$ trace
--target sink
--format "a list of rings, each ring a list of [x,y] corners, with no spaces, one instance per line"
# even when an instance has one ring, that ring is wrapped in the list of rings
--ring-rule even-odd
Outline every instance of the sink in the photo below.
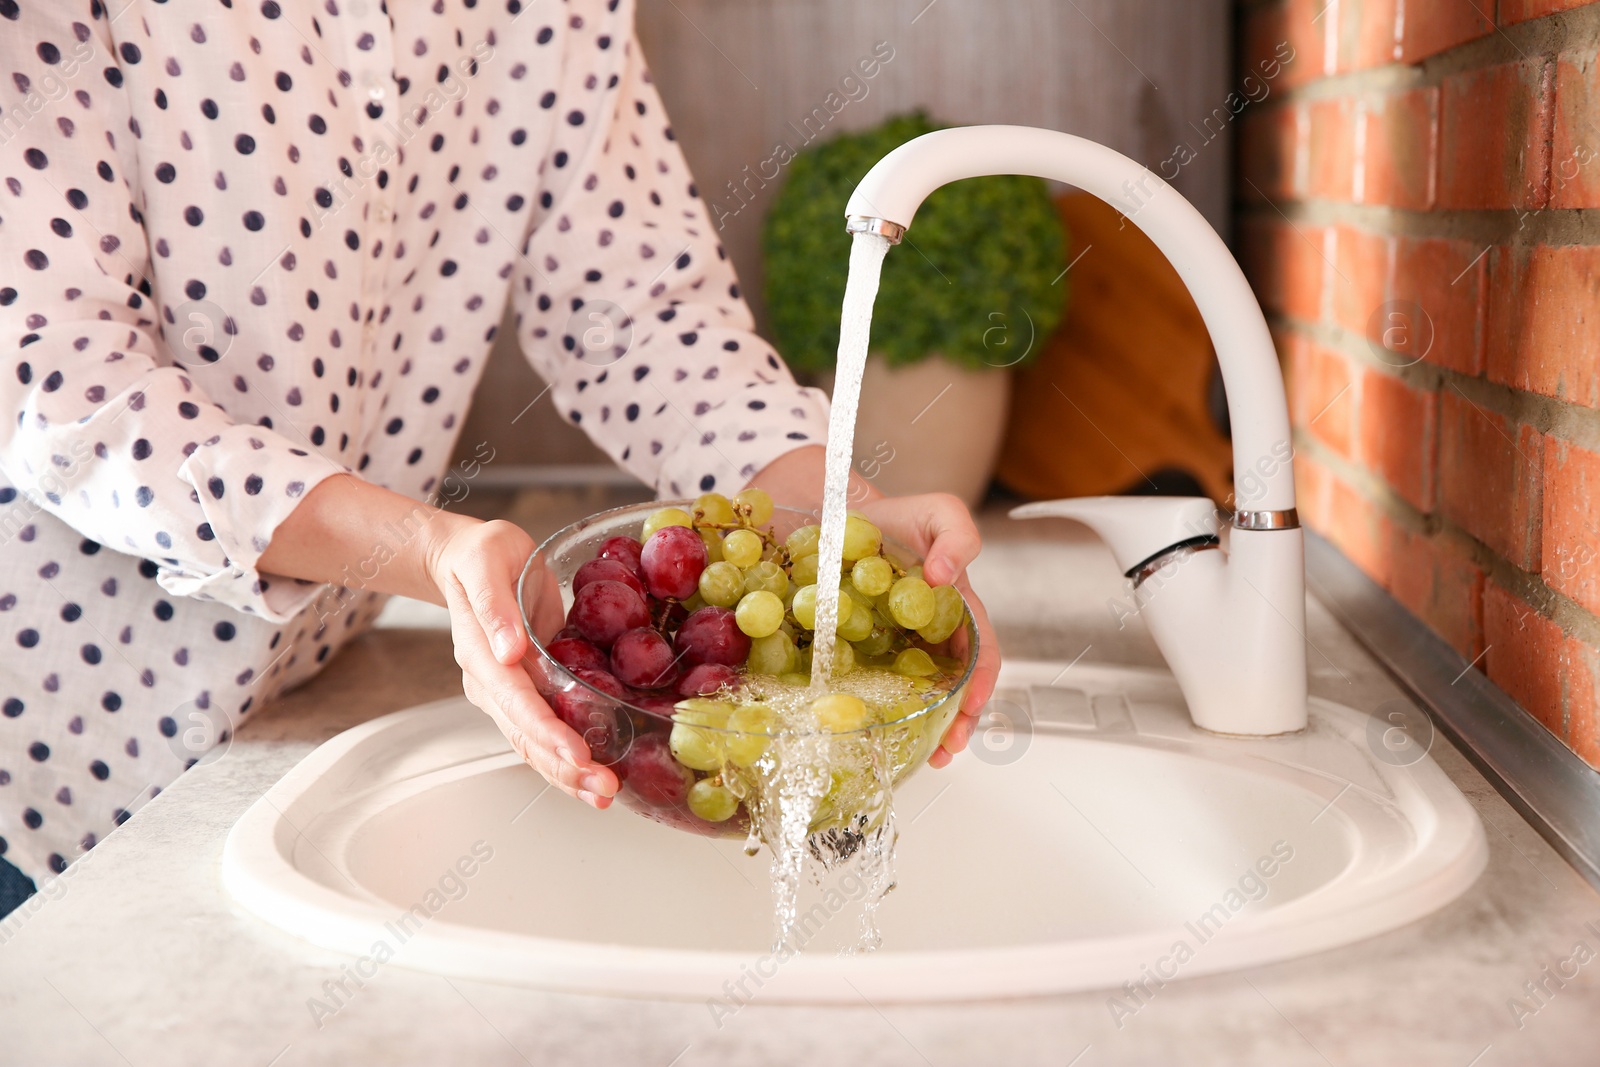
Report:
[[[1174,980],[1305,955],[1390,931],[1444,906],[1472,885],[1488,859],[1483,828],[1471,806],[1424,750],[1396,748],[1366,713],[1313,697],[1305,731],[1275,738],[1230,738],[1195,729],[1171,675],[1152,670],[1022,660],[1005,664],[975,752],[911,778],[898,792],[898,885],[877,911],[883,946],[870,955],[839,952],[855,940],[860,884],[836,875],[801,899],[803,952],[774,957],[767,852],[746,858],[739,842],[698,838],[620,809],[598,812],[560,794],[514,756],[490,721],[460,698],[398,712],[351,729],[320,746],[261,798],[229,833],[221,872],[227,889],[243,906],[286,934],[357,957],[356,970],[386,962],[447,975],[574,992],[690,1000],[833,1003],[938,1001],[1037,995]]]

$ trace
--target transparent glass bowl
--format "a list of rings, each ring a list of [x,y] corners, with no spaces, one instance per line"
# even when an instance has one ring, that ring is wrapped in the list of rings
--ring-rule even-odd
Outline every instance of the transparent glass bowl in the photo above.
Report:
[[[632,691],[623,699],[587,683],[549,655],[546,645],[561,628],[574,598],[570,583],[579,567],[595,557],[602,543],[616,535],[639,538],[645,519],[659,508],[676,506],[693,513],[692,501],[657,501],[606,510],[561,529],[539,546],[524,567],[517,590],[523,621],[533,646],[523,661],[545,701],[587,742],[593,759],[614,769],[623,784],[616,800],[640,814],[667,825],[708,836],[748,837],[751,825],[751,808],[763,804],[762,783],[771,781],[779,748],[771,741],[777,729],[744,732],[707,724],[675,710],[673,692]],[[977,656],[978,634],[969,609],[965,623],[941,646],[917,645],[959,663],[958,679],[936,698],[899,717],[828,737],[837,766],[862,766],[874,757],[891,782],[902,781],[927,761],[959,709]],[[719,749],[739,754],[765,750],[760,759],[711,771],[684,769],[671,755],[669,739],[675,725],[702,731],[714,739]],[[877,794],[874,781],[840,772],[822,803],[812,830],[856,824],[858,811],[873,807]],[[693,782],[720,772],[742,797],[734,816],[717,823],[701,819],[688,808],[687,793]],[[817,521],[811,513],[778,507],[768,524],[780,542],[797,527]],[[918,561],[915,553],[886,539],[884,552],[902,565]]]

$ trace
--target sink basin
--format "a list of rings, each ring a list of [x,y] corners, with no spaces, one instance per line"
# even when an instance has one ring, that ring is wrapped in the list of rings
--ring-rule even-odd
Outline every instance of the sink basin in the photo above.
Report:
[[[250,809],[229,834],[223,878],[232,896],[267,922],[305,940],[352,955],[455,976],[579,992],[737,1003],[741,993],[770,1002],[932,1001],[1050,994],[1213,973],[1312,953],[1391,930],[1442,907],[1470,886],[1488,859],[1483,829],[1473,809],[1431,758],[1420,752],[1396,757],[1360,711],[1313,698],[1306,731],[1276,738],[1230,739],[1193,728],[1171,675],[1153,670],[1010,661],[1004,666],[981,749],[898,790],[898,885],[877,911],[883,948],[866,956],[840,953],[856,936],[851,880],[836,876],[801,899],[800,954],[774,958],[767,852],[746,858],[738,842],[688,836],[616,810],[599,813],[555,791],[514,756],[489,720],[459,698],[398,712],[349,730],[320,746]]]

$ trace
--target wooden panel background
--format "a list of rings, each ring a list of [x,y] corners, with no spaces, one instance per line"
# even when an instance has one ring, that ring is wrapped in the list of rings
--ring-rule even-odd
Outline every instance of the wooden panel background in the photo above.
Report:
[[[944,123],[998,122],[1045,126],[1093,138],[1156,168],[1181,140],[1201,145],[1196,129],[1229,92],[1231,17],[1228,0],[663,0],[640,0],[638,26],[644,49],[704,198],[735,206],[726,185],[770,156],[779,139],[798,146],[797,127],[881,40],[894,48],[894,56],[866,86],[829,123],[823,135],[868,125],[919,106]],[[546,399],[510,422],[544,388],[503,329],[461,437],[464,448],[488,438],[499,448],[497,464],[608,462],[581,432],[563,422]],[[1231,146],[1226,134],[1202,148],[1173,183],[1226,235]],[[725,223],[722,236],[761,323],[760,219],[778,185],[773,183]],[[846,256],[849,242],[841,231],[840,256]]]

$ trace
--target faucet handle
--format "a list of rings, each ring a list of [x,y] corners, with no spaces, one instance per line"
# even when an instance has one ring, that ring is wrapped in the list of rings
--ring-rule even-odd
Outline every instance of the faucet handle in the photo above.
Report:
[[[1049,517],[1069,518],[1089,526],[1110,548],[1118,566],[1129,575],[1142,564],[1181,543],[1209,539],[1214,542],[1219,532],[1216,504],[1208,498],[1140,496],[1099,496],[1036,502],[1014,508],[1009,514],[1014,519]]]

